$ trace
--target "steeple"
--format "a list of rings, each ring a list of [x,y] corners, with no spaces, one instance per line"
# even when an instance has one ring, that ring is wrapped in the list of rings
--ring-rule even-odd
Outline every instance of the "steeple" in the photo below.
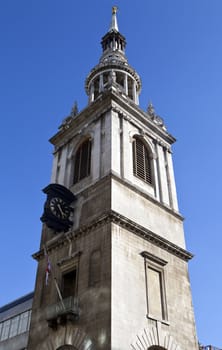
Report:
[[[110,31],[114,31],[113,30],[118,32],[118,27],[117,18],[116,14],[118,9],[116,6],[113,6],[112,9],[112,18],[110,27]]]
[[[102,54],[98,65],[93,68],[87,78],[85,86],[86,92],[89,97],[89,103],[94,101],[104,92],[110,89],[124,95],[135,103],[139,105],[139,95],[141,88],[141,81],[139,76],[137,73],[128,63],[127,57],[125,56],[126,38],[119,32],[117,20],[117,8],[115,5],[112,9],[112,17],[109,31],[103,36],[101,41],[102,49]]]
[[[117,8],[113,7],[111,27],[102,39],[102,54],[98,64],[92,70],[86,80],[86,90],[89,97],[89,105],[79,112],[75,104],[71,113],[63,122],[57,133],[49,140],[54,146],[51,184],[44,189],[47,196],[44,206],[44,223],[39,251],[33,255],[38,262],[38,268],[28,346],[27,350],[84,350],[131,350],[161,350],[198,350],[187,266],[187,262],[193,255],[186,250],[183,228],[183,219],[180,214],[178,208],[171,147],[175,140],[166,130],[162,120],[156,113],[151,103],[146,112],[137,106],[141,85],[140,77],[128,63],[125,53],[126,40],[118,29],[116,14]],[[47,285],[43,284],[49,260],[51,265],[51,272]]]

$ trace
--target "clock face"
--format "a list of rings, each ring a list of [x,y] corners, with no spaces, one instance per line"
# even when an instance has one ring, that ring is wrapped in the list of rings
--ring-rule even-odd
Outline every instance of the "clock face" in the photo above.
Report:
[[[53,215],[62,220],[66,220],[69,218],[70,214],[70,208],[64,200],[58,197],[51,198],[49,206],[51,211]]]

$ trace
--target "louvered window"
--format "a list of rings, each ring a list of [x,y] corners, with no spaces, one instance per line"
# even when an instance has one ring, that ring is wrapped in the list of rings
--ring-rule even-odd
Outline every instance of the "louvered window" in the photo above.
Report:
[[[89,176],[90,172],[91,154],[91,142],[90,140],[86,140],[86,141],[82,143],[80,147],[78,149],[75,156],[74,175],[74,184],[86,177]]]
[[[135,139],[133,143],[133,171],[134,175],[138,177],[148,183],[151,184],[153,183],[152,174],[152,166],[151,161],[148,150],[147,149],[145,145],[139,138],[135,138]]]

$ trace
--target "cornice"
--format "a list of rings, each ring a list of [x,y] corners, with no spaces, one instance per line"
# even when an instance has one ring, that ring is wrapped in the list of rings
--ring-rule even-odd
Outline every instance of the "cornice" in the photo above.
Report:
[[[149,230],[127,218],[123,216],[122,215],[112,211],[112,222],[115,223],[124,228],[127,229],[137,235],[152,243],[161,248],[182,259],[186,261],[190,260],[193,256],[193,254],[176,245],[162,237]]]
[[[115,99],[116,103],[118,103],[118,105],[114,105],[113,107],[116,112],[123,116],[123,118],[127,120],[138,128],[143,132],[148,133],[151,137],[150,132],[151,130],[154,134],[151,136],[160,143],[164,139],[167,143],[172,144],[177,140],[163,128],[156,125],[142,109],[131,101],[118,95],[116,92],[112,92],[115,97],[119,99],[117,100]],[[159,135],[159,140],[158,138]]]
[[[49,142],[56,146],[61,141],[59,140],[63,139],[63,145],[69,141],[71,137],[74,137],[82,133],[83,129],[84,129],[94,122],[102,115],[106,112],[111,109],[111,105],[105,104],[101,104],[102,96],[101,97],[101,98],[91,103],[91,105],[82,110],[72,121],[68,126],[61,129],[53,136],[49,139]]]
[[[82,225],[81,227],[76,230],[73,231],[71,230],[65,233],[61,234],[58,235],[58,239],[56,241],[55,238],[54,238],[46,243],[47,252],[50,254],[53,250],[56,250],[66,245],[71,241],[87,235],[95,229],[105,225],[105,224],[110,223],[110,218],[107,212],[105,212],[100,216],[86,225]],[[41,249],[41,250],[37,252],[32,255],[33,258],[38,261],[42,258],[44,257],[44,249]]]
[[[110,172],[110,173],[104,176],[95,182],[91,184],[90,184],[83,189],[78,190],[80,191],[75,191],[74,187],[73,190],[76,196],[80,195],[80,194],[84,196],[84,194],[89,192],[90,191],[94,191],[95,188],[99,186],[103,186],[106,182],[113,179],[113,180],[117,181],[123,185],[127,187],[134,192],[135,192],[156,205],[181,221],[184,221],[184,217],[178,212],[173,210],[173,209],[162,203],[147,192],[143,191],[133,183],[131,183],[125,179],[121,178],[120,178],[118,174],[113,172]]]
[[[186,261],[190,260],[193,256],[191,253],[176,245],[171,242],[138,224],[129,219],[122,215],[112,210],[103,213],[100,217],[86,225],[81,226],[80,228],[74,231],[70,231],[59,236],[58,240],[47,244],[47,249],[48,253],[58,249],[63,246],[68,244],[69,240],[74,240],[89,234],[96,229],[105,225],[110,224],[115,224],[127,230],[153,244],[165,250],[183,260]],[[43,249],[38,252],[33,254],[33,258],[38,261],[44,257],[44,251]]]
[[[165,130],[158,126],[154,124],[147,114],[128,98],[123,96],[119,93],[112,90],[107,90],[109,91],[102,92],[100,96],[93,102],[84,109],[66,126],[58,131],[55,135],[51,137],[49,141],[54,145],[60,147],[69,142],[70,138],[80,134],[82,130],[98,120],[103,114],[112,109],[121,115],[136,127],[160,143],[164,141],[171,145],[177,140]],[[164,146],[168,147],[167,144]]]

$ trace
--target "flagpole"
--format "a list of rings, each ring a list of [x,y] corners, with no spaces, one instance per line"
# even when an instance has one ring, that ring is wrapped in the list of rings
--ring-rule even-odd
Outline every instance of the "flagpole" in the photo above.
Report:
[[[54,280],[57,292],[60,300],[62,304],[64,310],[65,310],[65,306],[63,300],[61,292],[58,285],[56,277],[54,277]]]
[[[50,274],[53,275],[50,262],[47,251],[45,244],[44,246],[44,256],[45,254],[47,264],[46,269],[46,279],[45,281],[47,286],[48,282],[48,279]],[[54,277],[55,286],[60,300],[63,308],[65,311],[65,306],[63,300],[61,292],[57,282],[56,277]]]
[[[44,246],[44,254],[46,258],[46,268],[45,272],[46,272],[45,278],[45,282],[46,286],[48,284],[48,280],[49,276],[51,273],[51,266],[47,250],[45,244]]]

